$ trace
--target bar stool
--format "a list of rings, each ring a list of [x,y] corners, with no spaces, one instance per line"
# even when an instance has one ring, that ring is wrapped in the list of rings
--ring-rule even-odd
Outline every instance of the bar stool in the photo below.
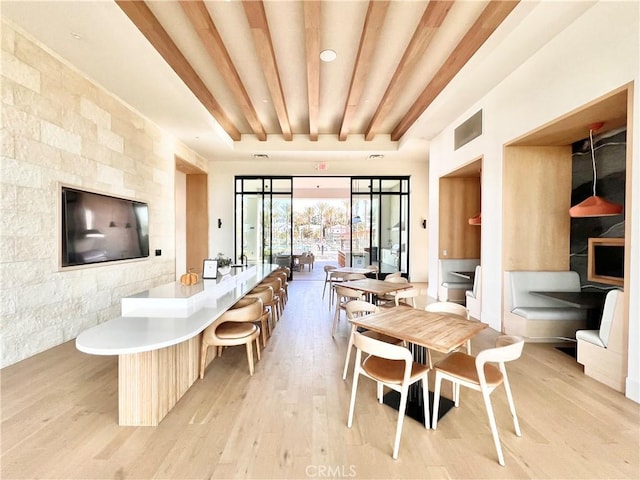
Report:
[[[275,307],[272,311],[272,315],[274,315],[274,326],[278,321],[284,307],[283,302],[283,298],[285,294],[282,284],[282,280],[279,276],[273,277],[268,276],[258,285],[263,286],[268,286],[272,287],[275,301]]]
[[[283,290],[283,296],[282,301],[283,309],[286,304],[288,300],[288,275],[284,269],[278,269],[267,276],[267,278],[277,277],[281,279]]]
[[[263,313],[260,319],[263,348],[266,347],[267,338],[272,335],[272,313],[275,302],[274,301],[273,289],[269,286],[257,286],[246,295],[245,298],[260,298],[263,303]]]
[[[221,355],[224,346],[233,346],[245,344],[246,348],[250,374],[252,376],[254,371],[253,350],[252,345],[255,339],[258,360],[260,360],[260,348],[259,341],[260,327],[254,323],[259,322],[263,312],[263,304],[261,298],[248,298],[244,297],[234,304],[230,309],[225,312],[211,325],[203,331],[200,364],[200,379],[203,379],[209,345],[217,347],[214,351],[214,358]]]

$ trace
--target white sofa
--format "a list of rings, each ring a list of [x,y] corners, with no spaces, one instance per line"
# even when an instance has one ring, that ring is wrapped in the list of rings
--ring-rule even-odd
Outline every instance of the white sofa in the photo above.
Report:
[[[465,291],[473,288],[471,281],[467,280],[450,273],[456,271],[474,271],[476,266],[480,264],[480,259],[439,259],[439,279],[440,283],[438,291],[438,300],[465,304]]]
[[[623,303],[624,291],[615,289],[608,292],[605,301],[599,330],[580,330],[576,332],[577,346],[577,361],[584,366],[584,374],[593,378],[620,392],[625,392],[626,363],[626,324],[623,313]]]
[[[472,290],[468,290],[465,292],[466,302],[466,306],[469,312],[469,315],[474,318],[480,320],[481,312],[481,266],[477,265],[475,268],[475,272],[474,277],[473,286]]]
[[[506,271],[505,276],[505,282],[503,329],[506,334],[525,337],[527,341],[536,342],[553,342],[563,338],[575,338],[575,331],[585,328],[587,310],[567,306],[558,300],[532,295],[530,291],[542,291],[577,292],[581,290],[579,274],[573,271]]]

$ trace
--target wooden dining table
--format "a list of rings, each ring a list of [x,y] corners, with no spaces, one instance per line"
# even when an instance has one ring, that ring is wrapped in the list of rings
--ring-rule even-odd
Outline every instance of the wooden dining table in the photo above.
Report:
[[[335,283],[334,286],[341,286],[360,291],[366,294],[370,302],[376,304],[378,297],[390,293],[406,289],[410,289],[414,286],[409,283],[398,283],[381,280],[366,278],[367,279],[354,280],[343,282]]]
[[[454,351],[480,332],[489,326],[479,321],[469,320],[463,317],[446,313],[429,312],[419,309],[400,306],[386,309],[378,313],[351,319],[351,323],[359,327],[378,332],[417,345],[446,354]]]
[[[483,330],[489,326],[479,321],[469,320],[463,317],[446,313],[429,312],[419,309],[400,306],[387,309],[378,313],[350,319],[351,323],[358,327],[380,333],[405,341],[418,348],[413,347],[414,360],[422,362],[427,358],[421,347],[447,354],[457,349]],[[424,418],[422,388],[410,388],[410,392],[407,407],[406,415],[424,424],[431,420]],[[384,403],[398,410],[399,395],[392,391],[385,395]],[[453,406],[453,402],[441,396],[439,411],[439,418],[443,415]],[[429,402],[433,403],[431,392]]]
[[[338,267],[330,271],[335,273],[350,274],[367,274],[374,273],[375,269],[364,267]]]

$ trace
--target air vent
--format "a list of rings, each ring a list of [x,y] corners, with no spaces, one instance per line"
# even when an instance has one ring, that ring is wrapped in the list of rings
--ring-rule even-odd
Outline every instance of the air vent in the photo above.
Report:
[[[368,159],[373,160],[380,160],[384,158],[384,155],[382,154],[373,154],[369,155]]]
[[[480,110],[456,128],[454,132],[454,150],[456,150],[482,134],[483,125],[482,110]]]
[[[256,159],[267,159],[270,157],[266,154],[253,154],[253,158]]]

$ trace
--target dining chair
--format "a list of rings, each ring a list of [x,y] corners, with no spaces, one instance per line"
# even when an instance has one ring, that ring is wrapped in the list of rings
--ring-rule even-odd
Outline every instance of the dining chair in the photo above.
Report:
[[[356,280],[367,279],[366,275],[358,273],[343,273],[338,275],[340,275],[340,282],[346,282]],[[335,286],[333,290],[333,294],[335,294]],[[331,303],[332,305],[332,300]]]
[[[394,298],[394,302],[395,306],[409,306],[415,309],[415,298],[419,296],[420,292],[418,288],[413,287],[408,289],[402,290],[395,292]]]
[[[250,298],[244,297],[237,302],[220,316],[219,321],[215,322],[204,330],[202,338],[200,361],[200,379],[204,378],[208,348],[214,345],[214,357],[221,356],[223,347],[228,346],[246,345],[250,376],[254,374],[253,343],[255,341],[257,353],[257,359],[260,360],[260,344],[259,340],[260,328],[257,324],[263,314],[263,304],[261,298]]]
[[[352,300],[345,305],[345,309],[347,317],[350,321],[355,318],[373,313],[377,313],[379,311],[379,307],[371,303],[360,300]],[[389,343],[396,344],[402,344],[403,342],[399,339],[370,330],[359,332],[366,336]],[[357,327],[352,323],[346,354],[345,362],[343,372],[343,380],[346,380],[347,374],[351,351],[353,344],[353,334],[357,331]]]
[[[470,317],[468,309],[464,306],[454,302],[446,302],[436,302],[425,305],[425,311],[439,313],[446,313],[455,315],[463,317],[469,321]],[[466,343],[466,353],[471,355],[471,340],[469,339]],[[431,359],[428,360],[431,362]]]
[[[395,296],[397,292],[391,292],[386,294],[385,294],[378,297],[378,301],[381,306],[393,306],[395,303]],[[409,283],[407,278],[398,275],[390,277],[388,275],[383,281],[390,283],[396,283],[405,284]]]
[[[345,309],[347,303],[353,300],[363,300],[363,293],[357,290],[346,287],[340,286],[336,286],[335,289],[336,298],[336,302],[333,325],[332,330],[332,337],[336,337],[335,336],[340,317],[340,312]]]
[[[371,264],[364,268],[366,268],[370,270],[370,273],[375,275],[375,279],[378,279],[379,277],[379,268],[377,265]]]
[[[330,271],[329,274],[329,310],[332,307],[335,295],[335,290],[334,285],[343,281],[343,278],[345,274],[340,272]]]
[[[460,385],[464,386],[482,393],[497,454],[499,464],[504,466],[505,462],[499,438],[494,414],[490,398],[491,393],[503,383],[513,421],[516,435],[522,436],[506,371],[505,362],[516,360],[520,357],[524,346],[524,341],[522,337],[503,335],[497,338],[496,347],[483,350],[476,357],[460,352],[454,352],[435,364],[435,380],[434,403],[432,423],[433,430],[437,428],[437,419],[442,379],[451,380],[453,388],[454,406],[459,407],[460,394],[459,389]],[[494,365],[488,362],[498,363],[498,367]]]
[[[329,283],[330,287],[330,291],[331,293],[330,276],[330,272],[336,269],[337,267],[333,265],[326,265],[322,268],[324,269],[325,277],[324,285],[323,286],[322,299],[324,299],[325,293],[326,288]]]
[[[377,382],[377,397],[380,404],[383,400],[383,387],[385,386],[400,393],[400,400],[395,438],[393,447],[392,458],[397,460],[404,417],[406,408],[409,386],[422,380],[422,388],[423,398],[428,398],[428,366],[414,362],[411,352],[404,346],[395,345],[371,338],[356,331],[353,335],[353,341],[356,348],[356,354],[347,427],[352,428],[356,395],[360,374]],[[424,401],[423,405],[425,418],[429,419],[429,401]],[[362,352],[369,355],[362,361]],[[425,425],[429,423],[425,420]]]
[[[401,273],[400,271],[396,271],[398,272],[388,273],[384,279],[385,280],[386,280],[397,277],[401,277]]]

